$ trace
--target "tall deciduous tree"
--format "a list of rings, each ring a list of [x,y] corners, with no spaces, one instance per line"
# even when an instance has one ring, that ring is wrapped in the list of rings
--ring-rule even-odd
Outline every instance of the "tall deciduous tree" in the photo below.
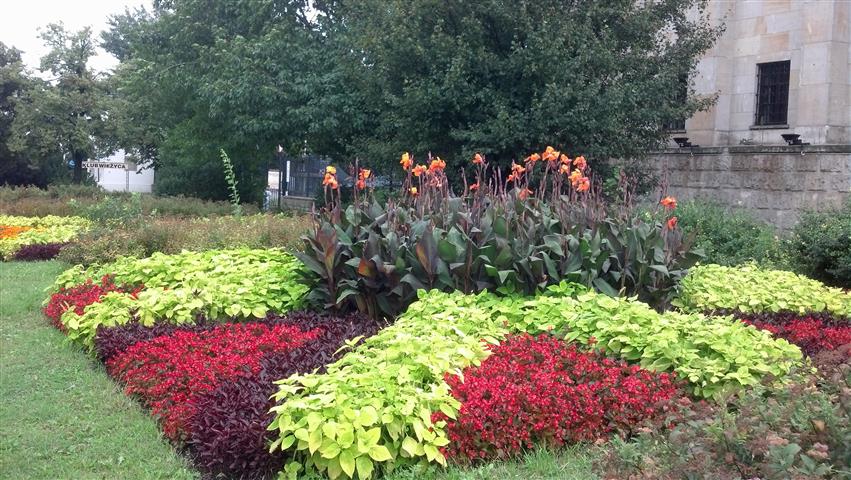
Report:
[[[707,21],[704,0],[477,0],[332,0],[319,5],[347,48],[344,65],[356,82],[350,87],[364,93],[371,123],[350,146],[351,152],[370,158],[396,159],[401,151],[412,150],[421,154],[430,150],[458,166],[478,151],[504,164],[531,150],[551,144],[572,154],[626,158],[642,156],[667,140],[664,125],[708,106],[712,99],[680,96],[681,82],[721,32]]]
[[[98,140],[101,136],[106,119],[105,93],[96,75],[88,65],[88,61],[95,53],[91,30],[87,28],[77,32],[69,32],[60,24],[49,24],[40,36],[51,50],[41,60],[40,69],[51,77],[46,81],[33,81],[16,102],[15,117],[11,130],[10,147],[14,150],[33,157],[48,157],[59,151],[64,157],[73,161],[73,180],[78,183],[83,179],[82,161],[98,153]]]
[[[258,200],[266,180],[265,170],[278,143],[292,152],[316,138],[328,152],[340,148],[337,139],[350,125],[337,121],[333,111],[320,112],[321,105],[332,103],[337,108],[346,102],[334,100],[334,71],[321,48],[323,38],[307,17],[306,0],[255,0],[243,2],[210,2],[203,0],[156,1],[152,12],[136,11],[113,17],[111,30],[102,36],[104,47],[124,59],[116,74],[115,87],[125,105],[116,112],[120,125],[119,143],[129,150],[141,150],[141,159],[158,167],[157,189],[164,193],[184,193],[210,198],[225,198],[227,191],[217,154],[223,147],[231,157],[243,198]]]

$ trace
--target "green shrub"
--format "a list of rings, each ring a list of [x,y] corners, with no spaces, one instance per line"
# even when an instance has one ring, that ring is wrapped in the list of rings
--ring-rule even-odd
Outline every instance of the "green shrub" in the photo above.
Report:
[[[733,266],[749,262],[756,262],[762,265],[774,267],[786,267],[789,262],[789,253],[784,243],[772,226],[758,220],[743,210],[730,208],[710,201],[693,200],[679,204],[675,211],[680,225],[684,232],[696,232],[696,244],[706,252],[704,262],[729,266]]]
[[[794,254],[793,260],[797,270],[831,285],[848,289],[851,288],[851,199],[849,199],[844,208],[825,212],[812,212],[804,214],[794,229],[791,243]]]
[[[299,237],[309,228],[308,216],[264,215],[251,215],[242,217],[222,216],[206,218],[152,217],[146,218],[139,224],[109,229],[105,228],[96,228],[80,237],[78,242],[64,248],[60,254],[60,259],[74,265],[112,262],[122,255],[141,257],[150,256],[157,252],[176,254],[184,250],[201,251],[211,249],[246,248],[283,248],[294,250],[300,247]]]
[[[131,294],[113,292],[103,297],[101,301],[87,306],[81,316],[69,309],[61,318],[70,339],[78,342],[90,349],[98,326],[122,325],[134,318],[148,326],[159,320],[177,324],[194,323],[200,315],[210,319],[228,318],[247,319],[265,317],[268,312],[284,312],[301,306],[308,289],[296,280],[301,264],[289,254],[279,250],[255,250],[241,249],[199,252],[186,252],[176,255],[157,254],[145,259],[123,257],[114,263],[86,268],[78,265],[59,275],[51,291],[83,283],[88,279],[99,279],[105,275],[114,275],[114,282],[145,286],[135,299]]]
[[[797,372],[789,376],[781,387],[774,384],[745,389],[717,404],[705,403],[686,404],[657,425],[646,426],[640,435],[627,441],[617,439],[607,446],[597,465],[603,478],[636,478],[666,480],[692,479],[699,480],[736,479],[788,479],[813,480],[823,478],[848,479],[851,462],[851,366],[846,362],[844,379],[831,380]]]
[[[98,224],[110,228],[135,225],[141,222],[143,213],[140,194],[134,193],[128,198],[124,198],[116,196],[104,196],[101,200],[96,203],[78,203],[75,199],[71,199],[69,203],[79,216],[87,218]]]
[[[634,299],[613,298],[589,291],[580,285],[561,283],[535,298],[489,294],[465,295],[461,293],[419,292],[420,298],[394,323],[328,367],[326,373],[293,376],[281,381],[271,429],[279,432],[272,449],[291,450],[295,459],[284,469],[292,479],[303,468],[320,470],[335,478],[343,474],[367,479],[374,470],[390,471],[396,466],[445,461],[438,449],[448,442],[443,422],[431,422],[431,413],[441,411],[453,419],[459,405],[450,395],[443,373],[458,373],[467,366],[476,364],[487,355],[486,343],[496,343],[509,333],[538,333],[547,331],[582,343],[593,343],[595,347],[655,370],[672,370],[690,383],[697,396],[717,396],[757,382],[769,375],[782,376],[802,357],[799,349],[784,340],[775,340],[768,334],[727,317],[708,318],[700,315],[660,314]]]
[[[706,312],[722,310],[737,310],[743,312],[768,312],[789,311],[801,313],[827,311],[836,315],[851,317],[851,293],[828,287],[818,281],[787,271],[761,269],[753,264],[733,268],[716,265],[701,265],[692,269],[682,282],[680,296],[672,303],[683,310],[690,312]]]
[[[44,190],[34,187],[14,187],[0,186],[0,214],[27,216],[42,216],[51,215],[64,216],[77,215],[80,211],[96,205],[110,198],[115,206],[133,202],[133,194],[124,192],[107,192],[97,186],[75,185],[53,185]],[[139,196],[142,213],[146,215],[154,215],[190,217],[202,217],[229,215],[233,212],[230,202],[216,202],[181,196],[157,196],[149,194],[135,194]],[[253,214],[258,212],[257,207],[244,203],[241,207],[244,214]]]

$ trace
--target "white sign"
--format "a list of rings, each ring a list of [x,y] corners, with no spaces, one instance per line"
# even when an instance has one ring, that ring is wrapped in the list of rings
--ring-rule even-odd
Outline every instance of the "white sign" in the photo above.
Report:
[[[126,165],[125,162],[118,162],[96,161],[83,161],[83,168],[113,168],[124,169]]]

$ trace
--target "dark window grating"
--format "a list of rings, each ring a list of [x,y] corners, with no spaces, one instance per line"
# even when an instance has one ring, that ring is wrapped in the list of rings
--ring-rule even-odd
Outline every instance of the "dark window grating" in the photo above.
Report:
[[[757,87],[755,121],[755,125],[782,125],[787,123],[790,65],[789,61],[757,64]]]

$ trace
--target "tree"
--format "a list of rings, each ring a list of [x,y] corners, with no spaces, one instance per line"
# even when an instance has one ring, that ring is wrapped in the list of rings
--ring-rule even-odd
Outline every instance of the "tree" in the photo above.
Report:
[[[82,161],[98,153],[98,138],[102,137],[107,115],[105,108],[105,92],[102,84],[88,65],[88,61],[94,54],[94,45],[90,29],[86,28],[78,32],[69,32],[60,24],[49,24],[40,36],[51,49],[41,60],[40,71],[49,72],[52,77],[49,81],[33,81],[15,102],[15,117],[12,125],[9,145],[11,149],[35,158],[49,158],[59,151],[63,157],[73,160],[73,182],[80,183],[83,177]]]
[[[489,159],[504,165],[532,150],[551,145],[573,154],[585,154],[597,159],[641,157],[668,139],[663,125],[707,107],[714,99],[689,97],[684,101],[677,95],[683,75],[693,71],[700,57],[718,37],[721,29],[708,25],[705,0],[657,0],[638,2],[631,0],[484,0],[473,2],[458,0],[339,0],[320,4],[328,29],[347,47],[341,60],[354,84],[349,87],[362,93],[370,124],[349,144],[349,152],[371,160],[388,159],[394,163],[401,151],[432,152],[446,159],[450,166],[464,165],[475,152],[487,153]]]
[[[220,148],[231,155],[242,198],[258,201],[266,182],[266,169],[278,144],[284,145],[290,153],[301,148],[305,141],[319,145],[326,151],[342,150],[340,141],[351,123],[340,121],[341,114],[323,110],[323,106],[346,104],[335,97],[337,82],[327,49],[322,49],[323,37],[308,19],[306,0],[258,0],[247,2],[210,2],[202,0],[156,1],[152,12],[136,11],[113,17],[111,30],[102,35],[103,46],[123,59],[114,80],[121,107],[113,114],[119,125],[119,143],[127,150],[138,151],[143,162],[158,167],[157,191],[164,193],[182,193],[217,199],[226,199],[227,189],[218,158]]]

